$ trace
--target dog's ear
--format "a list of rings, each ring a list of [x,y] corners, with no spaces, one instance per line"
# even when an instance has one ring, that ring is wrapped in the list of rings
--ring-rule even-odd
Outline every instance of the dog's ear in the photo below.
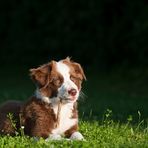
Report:
[[[54,61],[50,61],[52,62],[43,65],[37,68],[30,69],[30,74],[31,78],[39,88],[43,87],[47,84],[49,80],[48,81],[51,72]]]
[[[76,74],[80,74],[85,81],[86,79],[86,75],[85,77],[84,71],[80,64],[76,63],[77,62],[72,62],[72,66],[73,66]]]

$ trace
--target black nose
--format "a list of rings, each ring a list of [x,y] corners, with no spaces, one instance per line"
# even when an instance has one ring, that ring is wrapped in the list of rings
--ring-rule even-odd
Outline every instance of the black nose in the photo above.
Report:
[[[77,90],[75,89],[71,89],[67,92],[72,96],[75,96],[77,94]]]

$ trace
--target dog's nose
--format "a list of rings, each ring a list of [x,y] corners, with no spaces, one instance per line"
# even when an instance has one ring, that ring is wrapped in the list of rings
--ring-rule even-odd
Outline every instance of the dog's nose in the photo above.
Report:
[[[71,89],[67,92],[72,96],[75,96],[77,94],[77,90],[75,89]]]

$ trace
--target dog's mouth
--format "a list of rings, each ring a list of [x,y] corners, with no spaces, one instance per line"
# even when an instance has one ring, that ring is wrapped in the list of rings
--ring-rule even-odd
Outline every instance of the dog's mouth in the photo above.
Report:
[[[75,97],[71,98],[64,97],[60,97],[60,101],[63,102],[61,101],[72,102],[76,100],[76,98]]]

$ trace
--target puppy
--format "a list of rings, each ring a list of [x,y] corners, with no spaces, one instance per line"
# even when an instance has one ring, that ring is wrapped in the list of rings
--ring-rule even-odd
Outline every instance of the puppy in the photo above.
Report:
[[[86,79],[82,67],[77,63],[72,61],[68,58],[67,58],[56,62],[57,61],[52,61],[37,68],[30,70],[30,74],[33,81],[36,85],[36,89],[35,93],[26,103],[22,104],[16,105],[17,111],[20,110],[20,112],[16,113],[12,108],[12,114],[13,113],[18,114],[14,117],[18,118],[17,127],[22,126],[24,127],[24,133],[30,136],[37,137],[42,137],[46,139],[52,139],[59,140],[63,136],[72,139],[82,140],[83,138],[82,134],[78,130],[78,119],[77,102],[81,89],[82,80]],[[0,130],[4,133],[8,133],[13,134],[15,130],[6,131],[3,129],[4,125],[2,126],[0,126]],[[2,121],[5,125],[5,122],[0,119],[0,125]]]

